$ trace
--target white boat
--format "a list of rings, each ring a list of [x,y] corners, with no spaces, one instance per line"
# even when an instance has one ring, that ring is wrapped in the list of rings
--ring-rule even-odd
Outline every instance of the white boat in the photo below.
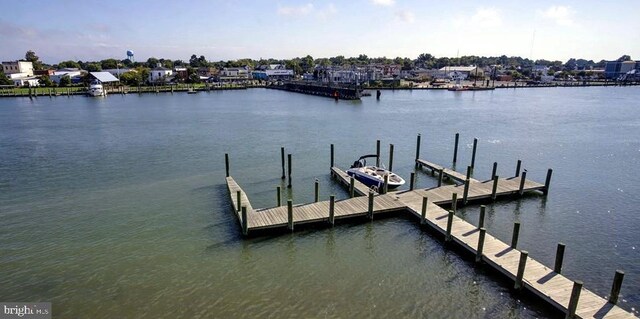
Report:
[[[375,190],[380,189],[384,184],[384,180],[385,176],[388,176],[388,188],[391,189],[396,188],[405,184],[405,180],[396,174],[382,167],[372,166],[366,166],[366,158],[370,158],[372,157],[377,158],[377,155],[366,155],[362,156],[346,171],[349,176],[353,176],[357,180]]]
[[[100,96],[106,96],[106,92],[103,87],[102,83],[98,80],[95,80],[91,82],[89,87],[88,94],[95,97]]]

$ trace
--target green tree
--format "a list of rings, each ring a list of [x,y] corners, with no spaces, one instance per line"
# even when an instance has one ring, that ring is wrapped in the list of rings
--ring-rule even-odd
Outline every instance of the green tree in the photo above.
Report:
[[[98,63],[94,62],[92,63],[88,63],[86,66],[87,71],[92,72],[97,72],[102,70],[101,65]]]
[[[622,56],[616,60],[620,62],[629,61],[631,60],[631,57],[628,55],[624,55]]]
[[[54,82],[50,79],[48,75],[43,75],[39,80],[40,87],[41,86],[47,87],[51,87],[55,86]]]
[[[65,61],[58,63],[58,68],[75,68],[80,69],[81,67],[79,63],[74,61],[68,60],[70,61]]]
[[[0,69],[0,85],[13,85],[13,82],[4,74],[3,70]]]
[[[150,57],[146,62],[146,67],[151,68],[156,68],[159,62],[159,60],[158,59],[154,57]]]
[[[140,74],[138,72],[134,71],[129,71],[124,73],[120,76],[120,80],[123,84],[131,86],[136,86],[142,83],[142,79]]]
[[[60,80],[59,82],[59,86],[62,87],[66,87],[71,85],[72,83],[71,79],[68,75],[64,75]]]
[[[118,61],[114,59],[107,59],[100,61],[101,67],[103,69],[117,69],[118,67]]]
[[[26,52],[25,56],[25,60],[33,63],[34,70],[41,70],[43,66],[39,59],[39,58],[35,53],[34,51],[30,50]]]

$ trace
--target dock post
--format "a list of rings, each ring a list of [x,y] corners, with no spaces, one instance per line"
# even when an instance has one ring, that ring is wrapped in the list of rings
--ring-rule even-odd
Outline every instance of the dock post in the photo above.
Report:
[[[466,175],[466,179],[470,179],[471,178],[472,170],[473,170],[472,166],[468,166],[467,168]]]
[[[415,160],[416,162],[416,167],[418,166],[417,161],[419,158],[420,153],[421,139],[421,135],[419,134],[417,135],[416,152]]]
[[[519,290],[521,289],[523,285],[522,281],[526,264],[528,255],[528,251],[521,251],[518,268],[517,272],[516,281],[515,279],[514,289]]]
[[[465,181],[463,194],[463,198],[462,202],[463,206],[467,204],[469,188],[470,186],[470,180],[467,178]]]
[[[497,191],[498,183],[499,176],[495,175],[493,179],[493,183],[491,199],[494,201],[495,201],[497,195]]]
[[[241,192],[239,189],[237,192],[237,207],[236,205],[237,212],[240,212],[241,208]]]
[[[318,202],[319,200],[319,182],[317,178],[315,181],[314,194],[315,194],[314,201],[314,202]]]
[[[332,226],[334,225],[335,217],[335,195],[330,195],[329,212],[329,222]]]
[[[383,188],[381,194],[386,194],[388,191],[388,187],[389,177],[390,176],[386,175],[384,177],[384,183]]]
[[[564,255],[565,248],[565,244],[563,243],[558,243],[557,247],[555,260],[554,271],[556,273],[561,274],[562,267]]]
[[[331,144],[330,151],[330,167],[334,167],[334,144]]]
[[[350,186],[349,190],[350,194],[350,198],[353,198],[354,196],[355,184],[355,180],[353,176],[350,176]]]
[[[574,283],[569,303],[566,316],[565,318],[569,319],[570,318],[574,318],[578,303],[583,284],[583,282],[578,280],[574,282]]]
[[[426,224],[426,214],[428,201],[428,197],[426,196],[424,196],[422,201],[421,218],[421,224],[424,225]]]
[[[478,225],[478,229],[483,228],[484,226],[485,213],[486,207],[485,205],[481,205],[480,208],[479,220]]]
[[[292,186],[292,155],[290,154],[288,154],[288,186],[286,187],[291,188]]]
[[[609,303],[616,304],[618,300],[619,295],[621,288],[622,283],[624,276],[624,272],[620,270],[616,270],[613,283],[612,286],[610,295],[608,301]]]
[[[519,188],[518,194],[521,196],[523,195],[525,181],[526,179],[526,171],[525,169],[522,173],[522,175]]]
[[[374,199],[374,195],[373,191],[370,190],[368,196],[368,214],[367,214],[370,219],[373,219],[373,215]]]
[[[394,148],[394,144],[390,144],[389,158],[388,169],[390,171],[394,170],[393,169],[393,158]]]
[[[454,150],[453,161],[454,165],[457,161],[457,156],[459,140],[459,133],[456,133],[455,136]]]
[[[457,193],[452,193],[452,197],[451,210],[455,213],[457,210]]]
[[[473,171],[475,163],[476,154],[477,146],[477,142],[478,142],[477,138],[474,138],[473,144],[472,155],[471,163],[470,168],[471,166],[471,171]]]
[[[277,195],[276,193],[277,201],[277,207],[280,207],[281,205],[281,186],[277,186]]]
[[[518,241],[520,228],[520,224],[519,222],[515,222],[513,227],[513,231],[512,238],[511,247],[512,249],[516,249]]]
[[[248,234],[248,229],[247,212],[247,208],[246,206],[242,206],[241,212],[242,224],[242,231],[245,236]]]
[[[492,173],[491,178],[492,179],[496,176],[497,172],[497,162],[494,162],[493,165]]]
[[[479,229],[479,236],[477,249],[476,256],[476,260],[475,258],[476,263],[477,263],[481,262],[483,253],[483,249],[486,232],[486,228],[482,227],[480,228]]]
[[[438,185],[438,187],[441,187],[442,186],[443,178],[443,170],[441,167],[439,170]]]
[[[520,158],[519,160],[517,160],[516,170],[515,175],[515,177],[518,177],[520,174],[521,162]]]
[[[449,210],[448,213],[447,226],[446,231],[445,242],[450,242],[452,238],[451,233],[453,220],[454,212],[453,210]]]
[[[292,200],[288,198],[287,203],[288,221],[288,229],[292,231],[293,231],[294,227],[293,216],[293,209]]]
[[[377,140],[376,143],[376,167],[379,167],[380,165],[380,140]]]
[[[415,176],[415,172],[411,172],[410,177],[410,190],[414,190],[414,184]]]
[[[230,176],[229,171],[229,157],[228,153],[225,153],[225,165],[226,173],[226,177],[229,177]]]
[[[285,151],[284,147],[281,147],[281,162],[282,172],[281,179],[285,179],[286,175],[285,174]]]
[[[553,170],[552,169],[548,169],[548,170],[545,183],[545,187],[542,194],[547,195],[549,190],[551,178]]]

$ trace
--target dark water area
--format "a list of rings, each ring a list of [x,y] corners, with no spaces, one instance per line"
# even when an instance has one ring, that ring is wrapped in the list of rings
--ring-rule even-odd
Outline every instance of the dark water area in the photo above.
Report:
[[[535,318],[559,316],[535,299],[513,293],[510,282],[443,245],[440,239],[423,230],[411,217],[391,217],[371,222],[342,223],[333,228],[310,228],[292,233],[243,239],[232,211],[224,182],[224,152],[231,156],[231,174],[248,194],[254,208],[275,206],[275,187],[284,185],[280,177],[280,146],[293,155],[293,188],[290,193],[295,203],[312,202],[315,178],[320,181],[320,198],[347,198],[347,192],[329,177],[329,145],[335,143],[336,165],[345,168],[362,154],[375,153],[376,139],[382,140],[382,162],[388,162],[389,144],[394,144],[393,170],[407,179],[414,170],[416,134],[422,135],[421,158],[451,167],[455,132],[461,133],[457,170],[464,173],[470,162],[473,138],[479,138],[474,177],[489,180],[494,160],[501,178],[515,175],[516,160],[521,159],[528,178],[543,183],[548,168],[554,169],[550,194],[499,201],[488,206],[485,226],[490,233],[509,243],[513,222],[521,222],[519,247],[547,266],[553,266],[557,242],[566,243],[563,273],[599,295],[608,296],[616,268],[626,271],[619,304],[637,315],[640,307],[640,109],[640,89],[636,87],[582,88],[508,89],[478,92],[417,91],[382,91],[381,100],[343,101],[265,89],[188,94],[112,95],[105,98],[70,97],[0,98],[0,301],[51,301],[57,318],[256,317],[323,317]],[[477,224],[479,205],[468,205],[457,212],[469,222]],[[435,187],[438,180],[421,171],[416,172],[418,187]]]

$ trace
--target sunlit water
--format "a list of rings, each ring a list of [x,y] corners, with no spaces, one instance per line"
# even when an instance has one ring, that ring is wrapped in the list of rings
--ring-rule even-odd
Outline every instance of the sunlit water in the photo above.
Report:
[[[0,301],[52,301],[56,318],[215,317],[289,317],[348,318],[357,317],[502,318],[547,317],[559,315],[535,299],[513,293],[509,281],[451,249],[407,216],[400,215],[370,222],[339,223],[335,228],[309,228],[290,234],[271,235],[243,240],[232,212],[224,182],[224,153],[230,153],[232,175],[248,193],[254,207],[275,206],[275,187],[281,185],[280,146],[293,155],[293,202],[312,202],[314,180],[319,178],[321,198],[347,198],[346,192],[329,178],[329,144],[336,144],[336,165],[345,168],[361,154],[375,153],[375,139],[382,139],[383,162],[388,162],[389,143],[395,144],[393,170],[406,178],[412,173],[416,134],[422,133],[421,158],[451,166],[454,133],[462,135],[457,170],[464,173],[470,161],[473,137],[479,138],[475,177],[488,180],[494,160],[502,177],[514,176],[516,160],[521,159],[528,178],[544,183],[547,168],[554,168],[550,195],[502,201],[488,206],[486,225],[489,232],[509,243],[513,222],[522,222],[519,246],[547,266],[552,266],[558,241],[567,245],[563,272],[570,278],[584,280],[585,286],[602,296],[608,295],[616,268],[626,271],[620,305],[638,314],[640,306],[640,160],[640,88],[605,88],[500,89],[493,92],[383,91],[380,102],[368,96],[356,103],[263,89],[193,94],[113,95],[105,99],[77,97],[0,98]],[[470,223],[477,223],[479,207],[473,204],[458,211]],[[418,171],[418,187],[434,187],[438,180]]]

